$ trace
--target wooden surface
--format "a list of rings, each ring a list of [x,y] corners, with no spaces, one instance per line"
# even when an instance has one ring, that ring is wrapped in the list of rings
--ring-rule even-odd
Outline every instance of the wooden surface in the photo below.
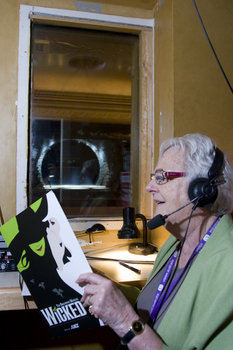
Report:
[[[142,288],[146,281],[152,269],[153,263],[156,257],[156,254],[145,256],[132,254],[128,252],[128,246],[122,247],[113,250],[109,250],[99,253],[95,251],[87,253],[93,258],[88,259],[89,264],[94,268],[104,273],[108,277],[117,282],[133,285],[139,288]],[[0,311],[15,310],[23,310],[25,307],[23,298],[21,294],[21,291],[18,272],[5,272],[0,274]],[[131,260],[137,260],[139,264],[133,264],[129,262],[128,265],[135,267],[141,271],[141,274],[137,274],[129,269],[124,267],[119,264],[118,260],[130,261]],[[26,297],[30,309],[34,309],[36,306],[31,297]],[[108,260],[109,259],[116,259],[116,261]],[[103,260],[99,260],[103,258]]]

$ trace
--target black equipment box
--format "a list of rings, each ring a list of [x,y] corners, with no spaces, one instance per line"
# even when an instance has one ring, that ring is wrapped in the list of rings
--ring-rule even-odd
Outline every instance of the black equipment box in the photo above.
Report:
[[[6,272],[17,271],[17,267],[16,266],[13,258],[7,247],[7,246],[2,236],[0,234],[0,273],[2,272]]]
[[[9,251],[0,249],[0,273],[2,272],[6,272],[17,271],[17,267],[16,266],[13,258],[10,252]]]

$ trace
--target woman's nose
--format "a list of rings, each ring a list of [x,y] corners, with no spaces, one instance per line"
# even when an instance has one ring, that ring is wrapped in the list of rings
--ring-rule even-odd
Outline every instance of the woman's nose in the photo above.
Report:
[[[150,193],[153,192],[158,191],[158,186],[154,179],[152,179],[148,184],[146,187],[146,191]]]

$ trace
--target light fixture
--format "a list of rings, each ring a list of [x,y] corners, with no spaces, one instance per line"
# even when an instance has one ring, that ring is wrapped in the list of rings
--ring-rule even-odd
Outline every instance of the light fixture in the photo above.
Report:
[[[106,64],[106,62],[102,59],[97,57],[91,56],[78,56],[80,57],[75,57],[71,58],[68,62],[68,65],[74,68],[82,70],[88,69],[89,70],[99,70],[104,68]]]
[[[91,234],[94,233],[101,233],[106,231],[105,227],[101,224],[99,223],[94,224],[92,227],[91,227],[86,230],[86,231],[84,232],[89,234],[89,243],[91,243]]]
[[[139,218],[142,220],[143,224],[143,242],[138,242],[132,243],[129,245],[129,249],[128,249],[130,253],[140,255],[146,255],[153,254],[155,251],[157,249],[153,246],[147,243],[147,231],[146,220],[145,216],[141,214],[136,214],[135,216],[135,209],[131,207],[126,207],[128,208],[123,208],[123,224],[122,228],[118,232],[118,238],[121,239],[135,239],[139,237],[140,237],[140,232],[135,223],[135,218]]]
[[[121,230],[118,231],[118,238],[121,239],[135,239],[140,237],[140,232],[135,223],[135,209],[132,207],[126,207],[128,208],[123,208],[123,225],[121,229]]]
[[[101,233],[106,231],[106,229],[102,224],[98,223],[97,223],[93,225],[89,228],[85,230],[78,231],[77,230],[75,234],[78,239],[78,235],[82,233],[86,233],[89,234],[89,243],[93,243],[91,241],[91,234],[96,233]]]

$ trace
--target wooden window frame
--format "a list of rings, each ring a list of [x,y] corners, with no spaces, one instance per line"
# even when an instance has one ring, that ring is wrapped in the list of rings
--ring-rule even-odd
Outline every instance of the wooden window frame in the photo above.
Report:
[[[17,162],[16,197],[16,213],[18,214],[28,206],[27,197],[27,177],[28,155],[27,149],[28,141],[28,112],[29,80],[30,48],[30,36],[31,32],[30,27],[31,21],[47,24],[66,25],[95,29],[116,31],[135,34],[139,35],[140,48],[139,57],[139,139],[139,169],[133,169],[133,172],[139,171],[139,180],[137,197],[138,205],[138,211],[143,214],[149,219],[152,215],[153,206],[151,198],[147,194],[145,188],[148,182],[148,175],[151,171],[153,166],[154,107],[153,103],[154,89],[154,78],[153,74],[154,70],[154,20],[97,14],[75,11],[37,7],[25,5],[20,5],[19,40],[18,91],[17,132]]]

